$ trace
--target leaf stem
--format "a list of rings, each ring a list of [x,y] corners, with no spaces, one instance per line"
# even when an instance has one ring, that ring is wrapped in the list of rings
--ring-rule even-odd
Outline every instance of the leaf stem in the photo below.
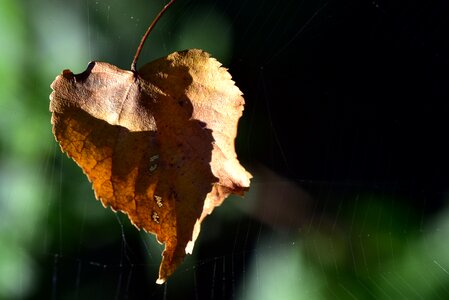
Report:
[[[155,26],[156,24],[162,16],[167,10],[176,0],[172,0],[168,3],[164,7],[155,18],[152,22],[143,36],[138,47],[135,55],[131,65],[131,71],[136,72],[136,64],[144,44],[150,33]]]

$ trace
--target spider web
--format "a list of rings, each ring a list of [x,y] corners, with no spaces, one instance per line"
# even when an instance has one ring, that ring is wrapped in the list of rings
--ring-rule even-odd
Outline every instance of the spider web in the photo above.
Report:
[[[142,63],[184,48],[203,48],[224,63],[245,95],[246,104],[236,144],[241,163],[255,175],[246,198],[231,197],[205,221],[193,252],[164,286],[155,284],[163,247],[151,236],[135,229],[124,215],[104,208],[94,198],[90,185],[78,167],[61,152],[51,136],[46,101],[50,90],[33,86],[47,86],[64,67],[80,73],[89,60],[107,61],[124,69],[128,68],[141,35],[151,19],[163,5],[163,1],[80,0],[70,3],[49,0],[5,5],[5,10],[18,5],[14,15],[20,21],[4,23],[17,32],[11,48],[0,49],[20,63],[22,68],[34,64],[37,70],[25,82],[30,88],[22,107],[13,102],[0,102],[1,111],[12,110],[17,119],[2,113],[3,128],[8,129],[1,136],[0,298],[85,299],[174,299],[182,297],[200,299],[443,299],[449,296],[449,245],[446,238],[449,230],[449,210],[447,204],[447,147],[445,143],[448,107],[440,98],[447,99],[448,93],[445,77],[434,72],[448,66],[445,18],[449,8],[443,1],[431,6],[409,2],[405,4],[363,1],[178,1],[157,25],[142,53]],[[35,60],[47,63],[29,62],[21,51],[29,44],[34,50]],[[5,62],[0,68],[19,78],[21,74]],[[30,29],[36,42],[27,41],[26,29]],[[10,91],[20,89],[4,80]],[[25,16],[29,17],[29,24],[20,27]],[[33,123],[36,134],[26,134]],[[11,95],[0,89],[4,100]]]

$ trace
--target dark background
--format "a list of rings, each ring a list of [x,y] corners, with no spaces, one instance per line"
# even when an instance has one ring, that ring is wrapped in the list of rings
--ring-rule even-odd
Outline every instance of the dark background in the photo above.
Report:
[[[411,1],[370,2],[366,1],[324,1],[305,4],[293,23],[291,16],[278,20],[282,5],[274,12],[268,6],[253,23],[265,24],[255,32],[256,40],[248,45],[244,43],[246,37],[237,34],[236,61],[230,66],[243,89],[257,94],[248,95],[247,110],[264,126],[257,137],[255,126],[249,138],[256,158],[292,179],[338,180],[361,181],[368,184],[395,184],[406,189],[417,187],[444,192],[447,185],[447,145],[446,140],[448,124],[448,76],[447,3],[438,1],[427,4]],[[245,27],[245,18],[236,23],[237,28]],[[272,27],[280,22],[287,24],[275,28],[280,32],[273,32]],[[257,91],[251,84],[255,81],[261,81]],[[245,122],[249,123],[253,121],[247,114]],[[321,9],[314,18],[310,19],[317,9]]]
[[[69,3],[58,1],[20,3],[14,12],[23,19],[23,30],[29,53],[20,65],[21,74],[28,74],[24,82],[31,91],[22,102],[30,109],[28,115],[41,113],[45,144],[33,158],[33,165],[48,188],[34,199],[45,203],[38,234],[23,243],[32,259],[33,282],[19,297],[54,299],[173,299],[177,298],[220,299],[443,299],[448,296],[449,247],[447,237],[448,148],[447,144],[449,75],[449,5],[447,1],[232,1],[177,1],[160,22],[160,28],[142,53],[141,63],[172,52],[185,24],[180,22],[197,12],[218,12],[228,19],[233,41],[225,65],[244,94],[246,104],[235,146],[241,162],[254,176],[251,192],[243,199],[232,197],[206,220],[194,252],[164,286],[154,285],[161,251],[144,233],[136,230],[122,214],[115,215],[95,201],[89,184],[75,164],[60,153],[51,135],[47,100],[50,82],[64,67],[80,73],[89,60],[105,60],[126,69],[142,32],[164,2],[88,0]],[[72,16],[79,21],[84,53],[71,52],[69,38],[77,35],[61,16]],[[68,40],[57,40],[39,35],[39,23],[60,28]],[[5,134],[1,145],[3,164],[13,149]],[[52,51],[43,51],[48,40],[52,40]],[[11,104],[0,105],[5,117]],[[73,57],[86,61],[82,66]]]

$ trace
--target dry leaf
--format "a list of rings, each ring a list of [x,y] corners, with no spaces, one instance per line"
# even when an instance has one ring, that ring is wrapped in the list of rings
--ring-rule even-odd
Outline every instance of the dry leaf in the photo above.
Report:
[[[238,162],[234,147],[238,120],[242,114],[244,102],[241,92],[234,84],[229,73],[217,61],[201,50],[193,49],[174,53],[145,65],[137,72],[135,66],[144,42],[160,17],[175,0],[171,0],[154,19],[141,41],[131,66],[131,71],[125,71],[105,62],[91,62],[86,71],[77,75],[66,69],[51,85],[53,91],[50,97],[50,109],[52,116],[53,132],[63,151],[79,165],[92,183],[97,199],[114,210],[126,213],[134,225],[156,235],[158,241],[166,244],[157,282],[162,283],[174,272],[187,253],[192,253],[194,243],[199,233],[202,220],[231,193],[242,195],[249,187],[251,175]]]
[[[82,169],[92,183],[96,196],[104,205],[127,214],[135,226],[157,235],[158,241],[165,244],[158,282],[163,283],[182,261],[186,253],[191,253],[202,220],[231,193],[242,195],[248,189],[251,176],[238,162],[234,148],[238,120],[242,113],[244,101],[240,91],[234,84],[229,73],[204,51],[194,49],[175,53],[146,65],[137,72],[122,70],[110,64],[101,62],[91,62],[85,72],[75,75],[67,69],[53,81],[50,107],[54,134],[61,147]]]

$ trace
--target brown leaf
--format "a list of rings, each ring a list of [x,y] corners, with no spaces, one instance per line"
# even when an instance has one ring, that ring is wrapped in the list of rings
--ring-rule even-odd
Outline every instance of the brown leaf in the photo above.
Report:
[[[163,283],[175,270],[187,253],[191,253],[203,219],[231,193],[241,195],[248,189],[251,176],[239,163],[234,148],[238,120],[242,114],[244,102],[241,92],[234,84],[229,73],[204,51],[194,49],[174,53],[145,65],[137,72],[122,70],[105,62],[91,62],[85,72],[75,75],[67,69],[51,84],[50,106],[54,134],[61,147],[82,169],[92,183],[95,194],[105,207],[109,206],[115,211],[121,211],[127,214],[134,225],[156,235],[158,241],[165,245],[157,283]]]

